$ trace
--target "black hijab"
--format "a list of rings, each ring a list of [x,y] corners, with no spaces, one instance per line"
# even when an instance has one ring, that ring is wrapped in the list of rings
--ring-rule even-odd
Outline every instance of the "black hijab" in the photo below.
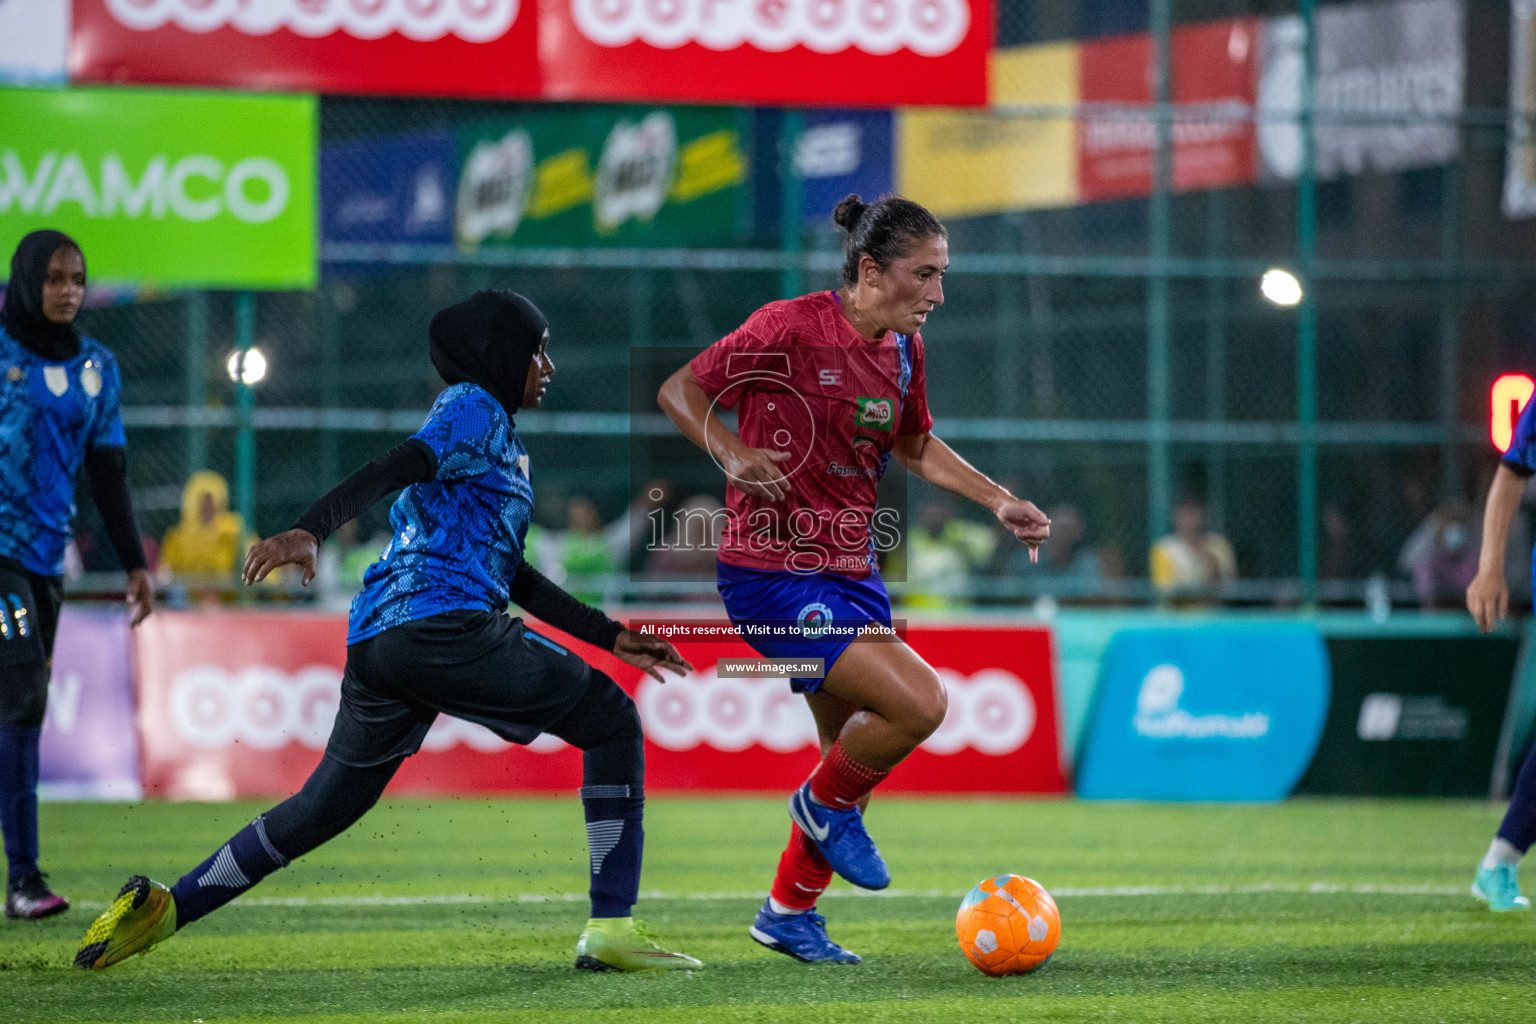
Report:
[[[529,368],[547,328],[547,319],[531,301],[511,291],[479,291],[470,298],[438,312],[431,321],[429,330],[431,362],[446,383],[472,382],[486,389],[503,407],[510,418],[518,409],[523,399]]]
[[[7,332],[26,348],[49,360],[67,361],[79,355],[82,340],[73,323],[61,324],[49,320],[43,313],[43,289],[51,259],[60,247],[71,247],[84,254],[76,242],[66,234],[53,230],[38,230],[28,234],[19,242],[11,261],[10,276],[0,317]]]

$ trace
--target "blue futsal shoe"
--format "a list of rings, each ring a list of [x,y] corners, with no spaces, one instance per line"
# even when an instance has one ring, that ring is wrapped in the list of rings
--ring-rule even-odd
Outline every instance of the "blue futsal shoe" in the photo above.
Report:
[[[863,958],[831,941],[826,932],[825,919],[813,911],[797,914],[780,914],[773,911],[766,900],[749,930],[751,937],[761,945],[807,963],[860,964]]]
[[[1479,867],[1471,890],[1473,895],[1487,904],[1491,910],[1498,912],[1530,910],[1530,902],[1521,892],[1518,881],[1516,864],[1500,864],[1491,869]]]
[[[838,875],[854,885],[871,890],[885,889],[890,883],[890,871],[863,825],[861,813],[857,807],[841,810],[824,806],[812,800],[808,781],[791,795],[788,805],[791,818],[813,841]]]

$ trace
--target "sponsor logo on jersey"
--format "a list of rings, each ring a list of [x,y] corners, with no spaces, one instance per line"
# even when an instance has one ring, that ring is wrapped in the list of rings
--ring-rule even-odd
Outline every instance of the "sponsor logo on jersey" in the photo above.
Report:
[[[821,369],[818,375],[819,383],[824,386],[831,387],[840,386],[843,382],[842,370],[837,369]]]
[[[888,398],[875,398],[859,396],[855,400],[857,404],[856,425],[884,431],[891,431],[895,416],[894,402]]]

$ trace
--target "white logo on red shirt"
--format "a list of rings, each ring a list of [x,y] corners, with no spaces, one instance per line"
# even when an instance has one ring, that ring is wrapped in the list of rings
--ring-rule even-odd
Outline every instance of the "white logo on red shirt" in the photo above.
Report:
[[[149,32],[171,22],[187,32],[205,33],[228,27],[246,35],[266,35],[283,28],[310,39],[341,32],[362,39],[378,39],[394,31],[416,41],[432,41],[451,34],[472,43],[487,43],[505,35],[517,18],[521,0],[106,0],[108,10],[118,22],[130,29]]]

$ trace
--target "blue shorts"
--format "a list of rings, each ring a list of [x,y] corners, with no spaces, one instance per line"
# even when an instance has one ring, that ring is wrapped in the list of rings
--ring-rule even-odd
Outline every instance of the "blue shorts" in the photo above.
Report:
[[[877,571],[861,581],[833,573],[806,574],[749,569],[717,561],[717,585],[731,621],[757,653],[770,658],[822,658],[827,672],[864,626],[871,624],[892,625],[890,600]],[[792,691],[803,693],[817,692],[825,680],[818,678],[792,678]],[[760,632],[754,633],[743,626],[756,626]]]

